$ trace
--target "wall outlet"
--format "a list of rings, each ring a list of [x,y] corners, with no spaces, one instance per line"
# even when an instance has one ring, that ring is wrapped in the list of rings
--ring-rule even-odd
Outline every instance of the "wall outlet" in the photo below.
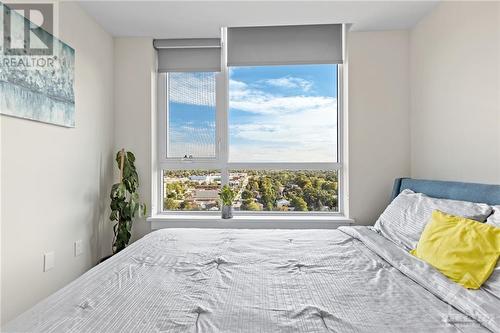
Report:
[[[81,256],[79,255],[83,254],[83,244],[82,240],[76,240],[74,244],[74,256]]]
[[[55,264],[55,254],[53,251],[51,252],[44,253],[44,264],[43,271],[45,272],[50,270],[54,268]]]

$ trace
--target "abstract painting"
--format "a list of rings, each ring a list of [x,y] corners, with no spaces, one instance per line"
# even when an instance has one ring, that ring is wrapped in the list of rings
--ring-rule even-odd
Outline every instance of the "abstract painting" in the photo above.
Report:
[[[68,127],[75,127],[74,65],[75,61],[75,50],[40,27],[35,25],[20,14],[0,2],[0,33],[2,46],[0,56],[0,114]],[[50,44],[50,54],[38,54],[31,52],[36,44]],[[7,52],[14,40],[20,40],[25,42],[18,50],[25,50],[17,53]],[[30,30],[26,30],[26,24],[30,25]],[[26,38],[26,32],[31,37]]]

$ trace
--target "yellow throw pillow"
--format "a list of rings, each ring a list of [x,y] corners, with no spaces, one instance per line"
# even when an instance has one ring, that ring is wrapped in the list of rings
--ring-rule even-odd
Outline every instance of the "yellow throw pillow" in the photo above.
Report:
[[[435,209],[432,214],[431,220],[427,224],[415,249],[409,252],[433,266],[446,276],[457,283],[469,289],[479,289],[492,273],[500,256],[500,228],[461,217],[447,214]]]

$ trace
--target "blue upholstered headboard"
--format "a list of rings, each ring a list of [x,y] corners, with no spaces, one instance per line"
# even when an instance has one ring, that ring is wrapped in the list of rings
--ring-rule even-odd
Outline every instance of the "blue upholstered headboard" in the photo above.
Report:
[[[395,180],[392,196],[393,200],[403,189],[409,189],[415,192],[423,193],[431,197],[450,199],[481,203],[485,203],[491,205],[500,205],[500,185],[493,185],[469,183],[445,181],[425,180],[406,178],[399,178]]]

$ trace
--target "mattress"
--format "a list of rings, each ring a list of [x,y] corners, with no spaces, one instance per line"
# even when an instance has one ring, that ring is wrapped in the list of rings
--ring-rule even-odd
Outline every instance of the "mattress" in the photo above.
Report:
[[[451,282],[431,267],[407,253],[369,227],[342,227],[336,230],[270,230],[164,229],[149,234],[123,251],[85,273],[73,282],[41,302],[6,325],[2,330],[8,332],[327,332],[500,332],[500,300],[482,289],[471,291]]]

